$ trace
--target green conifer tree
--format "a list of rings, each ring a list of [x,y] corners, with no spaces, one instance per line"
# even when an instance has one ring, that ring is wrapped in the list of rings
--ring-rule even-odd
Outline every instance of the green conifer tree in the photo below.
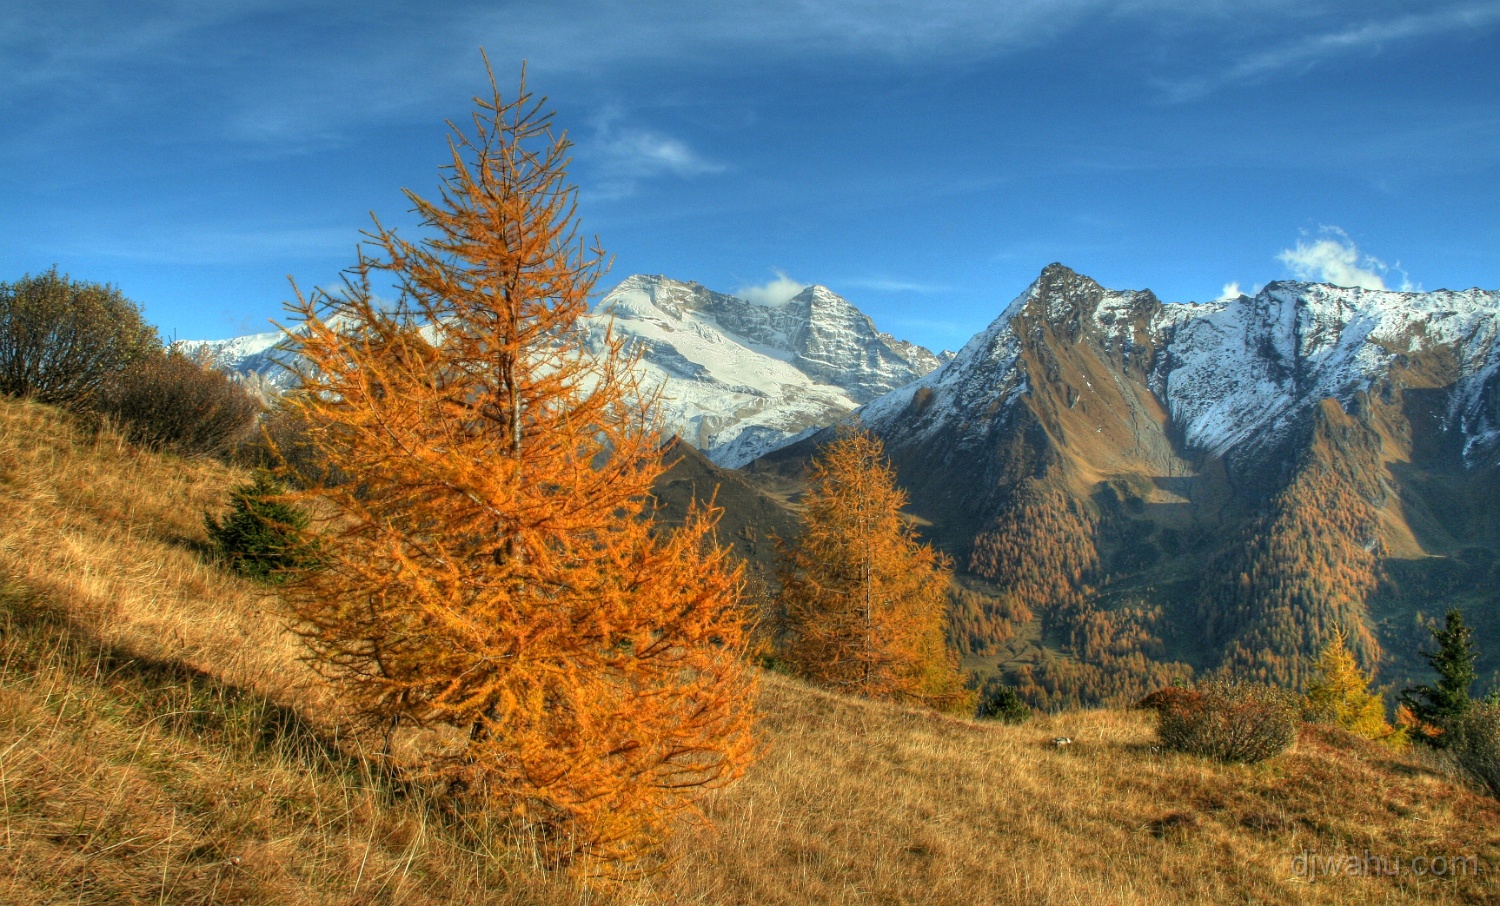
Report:
[[[219,518],[205,513],[205,526],[210,540],[223,560],[236,572],[256,580],[275,583],[282,582],[292,571],[313,567],[317,560],[317,543],[308,535],[309,517],[304,511],[286,502],[284,488],[268,473],[260,470],[251,481],[230,491],[230,512]]]
[[[1454,722],[1466,714],[1473,704],[1469,694],[1470,686],[1478,676],[1475,667],[1477,651],[1472,640],[1472,630],[1464,624],[1462,614],[1458,609],[1449,609],[1442,629],[1432,628],[1433,636],[1438,646],[1437,650],[1420,652],[1438,675],[1437,685],[1422,684],[1402,691],[1401,701],[1416,721],[1423,738],[1441,745],[1442,736]]]

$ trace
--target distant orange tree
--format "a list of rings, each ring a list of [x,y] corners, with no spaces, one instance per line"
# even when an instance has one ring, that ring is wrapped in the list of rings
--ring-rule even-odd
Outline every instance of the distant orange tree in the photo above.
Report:
[[[810,486],[804,497],[804,529],[794,544],[782,544],[781,609],[786,618],[786,657],[799,674],[815,682],[850,693],[956,711],[973,710],[974,694],[963,687],[956,656],[946,645],[946,607],[951,568],[946,557],[920,542],[900,511],[906,500],[887,462],[880,439],[863,430],[849,431],[823,449],[811,465]]]
[[[388,733],[398,725],[438,728],[448,744],[422,766],[430,778],[528,824],[558,862],[597,875],[634,871],[705,791],[741,775],[751,753],[753,678],[744,661],[745,633],[737,605],[741,571],[711,539],[712,518],[700,510],[672,534],[654,534],[645,512],[653,479],[661,472],[657,438],[618,337],[590,347],[582,323],[602,254],[577,236],[575,190],[564,181],[568,141],[550,131],[550,113],[525,88],[513,100],[478,99],[472,135],[455,127],[439,202],[407,192],[430,235],[416,244],[377,224],[340,291],[296,295],[294,343],[301,389],[288,398],[288,416],[305,427],[301,496],[321,498],[321,569],[301,576],[287,591],[296,626],[323,672],[339,682],[357,712]],[[381,303],[372,287],[382,280],[398,288],[396,302]]]
[[[1304,706],[1304,716],[1312,721],[1336,724],[1357,735],[1381,741],[1394,748],[1403,748],[1408,742],[1405,728],[1393,729],[1386,720],[1384,702],[1380,694],[1369,689],[1370,679],[1360,668],[1354,656],[1347,647],[1345,636],[1340,628],[1335,627],[1318,660],[1314,677],[1309,681]]]

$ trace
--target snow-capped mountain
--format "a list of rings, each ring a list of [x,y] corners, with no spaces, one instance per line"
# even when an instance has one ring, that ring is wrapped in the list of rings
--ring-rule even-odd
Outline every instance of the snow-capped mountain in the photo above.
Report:
[[[1448,408],[1438,428],[1463,436],[1465,455],[1471,460],[1494,450],[1500,424],[1484,403],[1500,360],[1495,331],[1500,320],[1500,292],[1478,290],[1405,293],[1290,282],[1271,284],[1255,296],[1202,305],[1164,306],[1153,328],[1163,339],[1167,353],[1153,375],[1153,388],[1164,398],[1188,445],[1215,454],[1274,441],[1286,435],[1301,412],[1322,399],[1335,399],[1349,409],[1358,395],[1391,380],[1417,356],[1448,356],[1453,380]]]
[[[765,306],[661,276],[636,275],[625,280],[601,299],[586,321],[597,341],[609,328],[627,337],[641,351],[640,367],[646,387],[660,390],[660,412],[666,432],[677,434],[722,466],[737,467],[790,438],[831,423],[857,406],[905,384],[938,366],[941,360],[930,351],[880,332],[867,315],[823,286],[811,286],[780,306]],[[183,344],[190,350],[205,352],[216,368],[255,376],[274,387],[285,387],[291,377],[275,363],[280,334],[267,333],[221,341],[200,341]]]
[[[670,427],[721,466],[737,467],[791,438],[832,423],[858,405],[909,382],[940,363],[927,349],[898,341],[878,331],[871,320],[851,304],[822,286],[810,286],[781,306],[765,306],[664,277],[636,275],[624,281],[601,300],[592,316],[597,330],[610,323],[642,347],[642,365],[649,383],[662,387],[661,413]]]
[[[1449,399],[1438,428],[1459,434],[1468,459],[1492,453],[1500,442],[1500,418],[1495,391],[1500,364],[1500,292],[1475,289],[1424,293],[1381,291],[1296,282],[1272,282],[1257,294],[1205,303],[1162,304],[1150,291],[1112,291],[1054,264],[945,365],[861,409],[862,420],[886,433],[898,421],[906,443],[953,424],[972,434],[999,418],[1007,405],[1032,392],[1036,377],[1021,354],[1048,329],[1059,330],[1074,343],[1090,337],[1108,357],[1117,358],[1121,374],[1108,376],[1116,385],[1130,373],[1139,374],[1180,438],[1183,453],[1241,457],[1274,447],[1297,429],[1299,419],[1324,399],[1333,399],[1349,410],[1358,396],[1396,380],[1410,384],[1413,358],[1440,357],[1449,376]],[[1084,374],[1080,385],[1070,388],[1069,408],[1106,392]],[[1055,367],[1041,378],[1066,380]],[[917,396],[924,400],[920,413],[910,411]],[[1129,419],[1132,406],[1113,414]]]
[[[279,347],[285,335],[277,331],[242,336],[223,340],[188,340],[175,342],[175,347],[190,355],[203,357],[212,367],[235,375],[253,384],[255,389],[262,392],[278,392],[287,388],[291,383],[291,375],[277,363]]]
[[[858,414],[882,438],[928,536],[949,550],[972,575],[994,582],[998,601],[1020,601],[1039,613],[1052,638],[1088,669],[1042,667],[1019,678],[1037,699],[1052,704],[1140,694],[1192,664],[1295,685],[1307,681],[1311,661],[1337,628],[1367,664],[1382,664],[1393,682],[1419,667],[1420,615],[1458,604],[1476,621],[1500,627],[1500,599],[1489,571],[1500,549],[1500,291],[1400,293],[1291,282],[1272,283],[1255,295],[1198,304],[1163,304],[1149,291],[1116,291],[1054,264],[944,366],[866,405]],[[1128,651],[1108,640],[1134,638]]]

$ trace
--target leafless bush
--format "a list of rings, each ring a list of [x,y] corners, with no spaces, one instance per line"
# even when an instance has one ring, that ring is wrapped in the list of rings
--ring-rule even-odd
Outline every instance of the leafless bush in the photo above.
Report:
[[[160,348],[156,330],[145,323],[139,307],[113,286],[72,280],[66,275],[59,275],[55,268],[37,276],[26,275],[14,283],[0,283],[0,392],[63,406],[86,406],[126,367],[158,352]]]
[[[184,455],[226,455],[250,432],[261,405],[233,379],[174,349],[145,358],[122,371],[102,394],[99,409],[121,423],[130,442],[156,450],[169,450]]]
[[[1466,714],[1457,720],[1451,732],[1453,738],[1448,747],[1459,764],[1466,772],[1485,785],[1495,797],[1500,798],[1500,705],[1483,702],[1474,704]]]
[[[313,483],[322,486],[336,486],[349,481],[349,476],[329,463],[314,441],[310,427],[303,419],[284,404],[284,398],[277,398],[261,417],[259,427],[239,450],[236,457],[239,462],[253,468],[271,470],[291,486],[306,486]],[[322,430],[335,430],[325,426]]]
[[[1286,690],[1262,684],[1215,681],[1199,685],[1192,690],[1196,695],[1182,694],[1166,696],[1155,705],[1159,720],[1158,732],[1164,747],[1221,761],[1253,763],[1278,755],[1290,747],[1297,735],[1298,709],[1295,697]]]

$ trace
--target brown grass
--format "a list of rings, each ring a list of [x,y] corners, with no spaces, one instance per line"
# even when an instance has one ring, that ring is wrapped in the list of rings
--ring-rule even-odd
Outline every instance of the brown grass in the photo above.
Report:
[[[500,823],[454,813],[373,770],[356,744],[340,738],[334,700],[304,665],[264,592],[205,561],[202,512],[221,505],[225,489],[246,477],[216,464],[139,453],[109,435],[89,435],[53,409],[0,398],[0,859],[0,904],[273,903],[572,903],[589,897],[565,878],[548,876],[526,863],[532,849]]]
[[[836,696],[772,675],[762,684],[761,759],[744,781],[710,800],[711,827],[687,828],[672,845],[672,862],[661,875],[604,897],[530,865],[530,847],[499,822],[459,814],[371,769],[356,743],[340,737],[337,703],[298,661],[299,647],[279,628],[273,599],[203,561],[201,513],[244,477],[217,465],[137,453],[105,435],[96,440],[46,408],[0,401],[0,903],[569,903],[605,899],[626,903],[1480,903],[1500,901],[1500,805],[1455,781],[1443,762],[1418,754],[1399,755],[1336,731],[1306,728],[1292,752],[1257,766],[1224,765],[1156,750],[1151,714],[1119,711],[1072,712],[1013,727],[964,721]],[[1395,876],[1299,877],[1301,855],[1383,858]],[[1479,874],[1441,878],[1414,874],[1411,859],[1474,858]]]
[[[742,785],[720,796],[711,809],[718,831],[682,841],[674,873],[656,883],[663,892],[693,891],[692,903],[1260,903],[1493,902],[1500,893],[1499,804],[1456,785],[1439,767],[1336,731],[1307,728],[1293,752],[1258,766],[1226,765],[1158,750],[1149,713],[1105,710],[1063,713],[1016,726],[961,721],[840,697],[776,677],[762,685],[766,758]],[[1473,855],[1483,874],[1453,880],[1407,877],[1297,877],[1294,862],[1304,852],[1323,857],[1367,854],[1396,860]],[[1052,744],[1059,735],[1074,741],[1063,748]]]

